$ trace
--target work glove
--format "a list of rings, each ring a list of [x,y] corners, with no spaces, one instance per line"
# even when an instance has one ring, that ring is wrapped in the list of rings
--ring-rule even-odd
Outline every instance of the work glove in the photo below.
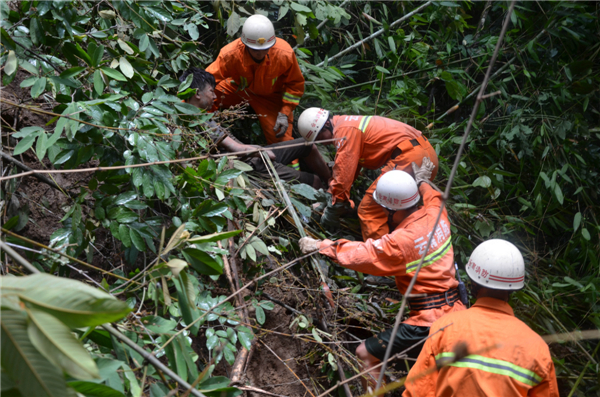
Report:
[[[299,244],[301,252],[304,254],[306,254],[320,249],[321,240],[315,239],[308,237],[304,237],[299,240]]]
[[[288,117],[286,114],[279,112],[273,129],[276,133],[275,137],[279,138],[283,137],[286,132],[288,128],[289,123],[288,121]]]
[[[340,216],[345,212],[347,207],[347,203],[343,202],[337,202],[335,205],[328,204],[324,211],[320,221],[320,224],[326,229],[330,231],[334,231],[339,228],[340,224]]]
[[[430,179],[435,166],[428,157],[424,157],[420,168],[415,162],[412,162],[412,168],[415,176],[415,180],[418,186],[423,182],[429,182]]]

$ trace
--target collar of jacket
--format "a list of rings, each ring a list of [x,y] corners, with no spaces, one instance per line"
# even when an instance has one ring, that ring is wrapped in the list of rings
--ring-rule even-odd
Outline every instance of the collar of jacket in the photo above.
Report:
[[[479,307],[484,308],[501,312],[514,317],[514,312],[510,305],[506,302],[501,300],[489,297],[483,297],[478,299],[472,308]]]

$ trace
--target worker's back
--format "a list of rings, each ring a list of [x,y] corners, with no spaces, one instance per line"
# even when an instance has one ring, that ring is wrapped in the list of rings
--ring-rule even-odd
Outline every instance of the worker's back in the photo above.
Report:
[[[434,323],[430,331],[430,336],[443,327],[447,327],[430,338],[426,343],[416,364],[409,375],[404,396],[426,396],[446,397],[454,396],[485,397],[539,396],[558,397],[558,393],[553,363],[551,359],[548,347],[542,338],[521,321],[514,316],[512,309],[506,302],[492,298],[480,298],[474,306],[467,310],[446,315]],[[430,374],[411,382],[411,378],[416,377],[421,373],[436,366],[436,359],[439,367],[445,362],[449,364]],[[456,357],[466,355],[463,359],[452,362]]]

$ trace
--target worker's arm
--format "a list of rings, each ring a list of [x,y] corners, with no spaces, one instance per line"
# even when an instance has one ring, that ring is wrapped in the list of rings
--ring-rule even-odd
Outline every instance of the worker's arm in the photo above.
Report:
[[[362,150],[362,132],[356,128],[352,127],[339,128],[335,132],[335,138],[346,138],[336,141],[337,154],[335,158],[330,186],[330,192],[332,195],[332,205],[339,201],[350,201],[350,190],[357,174],[358,165]]]
[[[391,276],[402,275],[406,273],[406,262],[403,250],[399,243],[402,239],[403,230],[398,230],[393,233],[384,236],[380,239],[376,240],[369,239],[365,242],[358,242],[341,239],[334,242],[330,240],[325,240],[320,243],[320,253],[332,258],[342,266],[357,271],[377,276]]]
[[[228,152],[232,152],[237,153],[242,152],[253,151],[262,147],[258,145],[249,145],[238,142],[230,137],[228,136],[220,142],[219,147],[226,149]],[[276,157],[272,150],[266,150],[266,153],[273,162],[276,158]],[[249,154],[253,157],[260,157],[260,152],[256,151],[256,152]]]
[[[422,183],[419,187],[419,192],[423,199],[423,203],[426,208],[437,208],[441,207],[442,203],[442,194],[436,190],[427,183]]]
[[[289,55],[288,62],[291,64],[287,71],[282,76],[284,94],[283,92],[283,105],[280,112],[288,116],[289,116],[298,105],[301,98],[304,92],[304,85],[305,81],[294,53],[293,52]]]
[[[410,370],[405,383],[405,390],[402,396],[405,397],[435,397],[436,386],[438,374],[438,370],[432,370],[436,367],[435,360],[435,356],[432,350],[431,343],[432,339],[428,339],[425,343],[421,352],[416,362]]]
[[[546,376],[541,383],[536,386],[529,391],[528,396],[537,397],[559,397],[558,387],[556,378],[554,364],[550,358],[546,371]]]

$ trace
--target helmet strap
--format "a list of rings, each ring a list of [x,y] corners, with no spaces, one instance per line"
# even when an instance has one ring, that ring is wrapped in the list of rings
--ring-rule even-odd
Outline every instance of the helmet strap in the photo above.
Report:
[[[395,229],[393,223],[393,218],[396,212],[397,211],[392,210],[388,210],[388,219],[387,224],[388,222],[389,233],[393,232]]]

